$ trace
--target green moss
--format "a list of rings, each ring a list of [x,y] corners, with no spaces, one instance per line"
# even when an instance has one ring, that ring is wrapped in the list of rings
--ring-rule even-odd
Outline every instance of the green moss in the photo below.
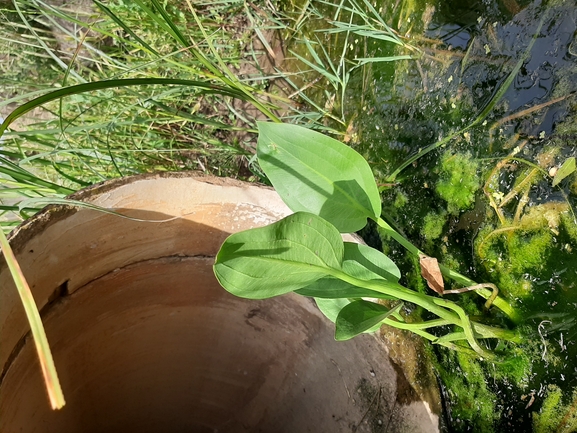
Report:
[[[498,380],[507,381],[515,384],[521,388],[526,387],[530,379],[530,376],[532,372],[532,361],[534,353],[533,348],[526,345],[523,347],[506,343],[502,353],[506,353],[506,358],[502,361],[498,363],[493,371],[493,377]]]
[[[446,220],[446,215],[443,213],[430,212],[425,216],[421,230],[421,234],[425,239],[427,243],[431,243],[435,240],[439,238],[443,232],[443,228],[445,224]]]
[[[573,390],[573,398],[571,404],[567,406],[567,410],[565,411],[565,415],[558,431],[565,432],[573,432],[577,431],[577,390]]]
[[[526,230],[534,230],[542,228],[548,228],[557,235],[559,224],[564,215],[569,213],[569,207],[567,203],[563,202],[551,202],[531,207],[527,213],[523,215],[518,226]]]
[[[490,364],[465,354],[442,349],[433,360],[437,371],[446,388],[454,431],[497,432],[495,425],[501,415],[498,404],[499,399],[494,390],[487,384],[514,384],[521,389],[525,389],[525,393],[532,375],[532,360],[535,354],[532,346],[523,345],[523,347],[503,342],[496,350],[506,355],[500,362]]]
[[[421,269],[419,259],[413,255],[407,254],[407,258],[411,265],[411,270],[405,274],[405,278],[407,279],[408,283],[408,287],[421,293],[425,293],[429,290],[425,283],[425,281],[421,275]],[[417,311],[421,311],[421,307],[417,307]]]
[[[563,228],[565,229],[568,235],[571,239],[572,241],[577,242],[577,224],[574,219],[572,215],[570,213],[566,212],[561,214],[561,220]]]
[[[448,252],[444,251],[443,250],[442,262],[444,265],[451,269],[459,271],[461,270],[461,262],[452,254]]]
[[[554,385],[549,385],[546,397],[539,412],[533,414],[533,424],[535,433],[569,433],[577,431],[577,390],[573,391],[572,401],[563,406],[562,399],[563,394],[560,388]]]
[[[494,240],[490,239],[492,233],[495,229],[493,225],[487,224],[480,228],[479,232],[475,239],[474,246],[475,244],[475,250],[480,260],[484,262],[488,262],[491,266],[498,258],[495,251],[494,244]]]
[[[437,194],[447,202],[447,209],[449,213],[456,214],[463,210],[470,208],[474,202],[475,198],[475,194],[480,185],[478,174],[478,164],[469,154],[453,153],[449,151],[442,156],[440,177],[436,187]]]
[[[523,298],[531,293],[533,286],[530,280],[526,279],[526,273],[536,277],[547,270],[547,263],[555,244],[555,234],[556,228],[549,227],[552,219],[547,219],[540,213],[535,213],[534,217],[526,224],[531,230],[522,229],[522,225],[516,227],[512,226],[494,230],[491,226],[486,226],[480,231],[475,244],[477,253],[485,270],[493,275],[492,279],[498,282],[500,290],[510,298]]]
[[[399,209],[406,205],[408,201],[408,199],[405,193],[399,190],[396,193],[395,198],[393,204],[396,209]]]
[[[572,194],[577,195],[577,178],[575,175],[569,186],[569,189]]]
[[[486,387],[486,374],[479,360],[463,353],[450,351],[444,351],[437,367],[443,381],[446,385],[451,408],[451,415],[457,427],[464,430],[474,426],[474,432],[494,432],[494,423],[500,415],[496,405],[497,398],[494,393]],[[443,366],[459,365],[459,369],[454,371]]]
[[[558,410],[562,397],[562,391],[558,386],[549,385],[546,397],[539,413],[534,413],[533,416],[534,431],[537,433],[557,433],[557,427],[561,420],[561,414]]]
[[[508,253],[510,270],[517,274],[525,273],[530,270],[537,271],[542,270],[551,251],[551,247],[553,244],[553,233],[549,230],[541,230],[534,234],[524,233],[516,233],[512,235],[508,243]]]

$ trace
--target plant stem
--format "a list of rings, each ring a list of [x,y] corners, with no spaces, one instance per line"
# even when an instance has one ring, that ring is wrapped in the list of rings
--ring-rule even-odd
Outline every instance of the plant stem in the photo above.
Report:
[[[492,355],[480,347],[476,339],[475,332],[482,337],[499,338],[511,341],[517,341],[519,336],[513,331],[491,327],[470,321],[464,310],[459,306],[451,301],[433,297],[413,291],[399,284],[382,280],[361,280],[343,272],[335,269],[330,271],[330,275],[355,286],[362,287],[394,297],[400,300],[412,303],[418,305],[448,322],[449,323],[463,328],[467,341],[477,354],[485,358],[491,358]],[[388,324],[403,329],[407,324],[391,320]],[[408,328],[421,336],[424,331],[413,326],[413,329]]]
[[[413,328],[413,324],[407,324],[402,322],[398,322],[388,318],[382,322],[386,325],[400,329],[408,330],[432,342],[431,343],[440,345],[446,347],[450,349],[467,353],[473,356],[478,356],[478,354],[474,351],[465,347],[451,343],[455,340],[449,340],[443,337],[440,338],[421,329]],[[490,355],[492,359],[495,356]],[[451,335],[456,334],[452,333]]]
[[[472,127],[478,123],[474,122],[473,123],[460,130],[449,135],[443,139],[431,144],[424,148],[401,164],[394,172],[385,179],[385,183],[393,183],[396,181],[396,177],[406,168],[412,164],[423,156],[427,154],[433,150],[447,143],[455,137],[465,132]]]
[[[389,225],[389,224],[379,217],[376,221],[379,226],[383,229],[386,234],[395,240],[406,249],[406,250],[417,258],[425,254]],[[479,284],[467,277],[441,264],[439,264],[440,269],[443,276],[452,280],[464,286],[471,286]],[[516,310],[511,307],[503,298],[497,296],[492,303],[510,318],[513,322],[518,323],[520,318]],[[486,299],[489,299],[492,294],[492,290],[482,288],[474,291]]]

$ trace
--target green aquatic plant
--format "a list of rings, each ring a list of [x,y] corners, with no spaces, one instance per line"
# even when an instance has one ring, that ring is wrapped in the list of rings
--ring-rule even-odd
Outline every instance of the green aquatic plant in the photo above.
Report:
[[[518,341],[519,337],[515,331],[489,326],[471,319],[459,304],[439,297],[416,292],[399,284],[400,271],[388,257],[373,248],[343,241],[340,234],[361,230],[370,218],[421,261],[424,254],[397,232],[381,218],[381,200],[371,169],[361,155],[343,143],[313,131],[293,125],[260,122],[257,152],[260,166],[285,202],[295,213],[271,225],[233,234],[225,240],[216,258],[214,269],[217,279],[226,290],[240,297],[259,299],[281,295],[290,292],[319,299],[323,310],[332,310],[327,315],[335,321],[337,339],[344,340],[384,324],[416,333],[434,343],[487,358],[494,356],[477,340],[490,338]],[[405,303],[417,305],[435,317],[421,322],[407,322],[401,312]],[[472,281],[443,266],[438,272],[457,281]],[[493,304],[510,315],[514,311],[498,296]],[[364,298],[387,300],[386,306]],[[486,289],[482,295],[488,298],[492,291]]]
[[[493,273],[505,295],[512,298],[524,298],[531,294],[533,283],[525,277],[529,273],[533,275],[540,275],[540,272],[546,268],[547,261],[551,253],[551,247],[554,236],[550,229],[546,226],[536,227],[532,229],[520,229],[516,227],[507,227],[500,229],[493,229],[489,225],[479,233],[476,245],[478,255],[484,268]]]
[[[535,433],[568,433],[577,431],[577,391],[573,392],[572,400],[566,404],[562,403],[563,393],[559,386],[551,385],[547,386],[547,393],[540,411],[533,414],[533,425]]]
[[[444,227],[446,223],[446,212],[442,212],[438,213],[433,211],[428,213],[423,220],[423,224],[421,230],[421,235],[425,240],[428,246],[432,245],[434,241],[441,237]]]
[[[553,179],[552,186],[556,186],[564,179],[571,175],[576,169],[576,164],[575,157],[568,158],[554,174]]]
[[[523,142],[508,156],[499,162],[490,173],[483,189],[488,201],[499,221],[497,225],[487,224],[480,231],[475,240],[476,253],[483,267],[494,275],[505,295],[511,298],[524,298],[532,293],[534,284],[526,275],[539,276],[545,271],[561,230],[565,230],[570,236],[574,231],[573,211],[568,201],[552,201],[527,207],[530,191],[539,182],[546,178],[547,168],[552,166],[559,149],[551,147],[536,155],[537,165],[528,161],[515,159],[526,142]],[[556,185],[572,173],[572,159],[568,158],[561,166],[563,170],[559,169],[550,176],[551,183]],[[500,173],[507,166],[509,174],[512,170],[519,172],[509,190],[502,190],[499,183]]]
[[[470,124],[423,148],[409,158],[404,162],[388,176],[386,178],[386,182],[394,182],[402,171],[430,152],[443,146],[455,139],[465,134],[474,127],[482,124],[493,110],[500,102],[513,82],[529,56],[534,45],[539,35],[545,19],[545,15],[543,15],[530,42],[522,55],[504,81],[481,111]]]
[[[465,422],[475,426],[474,431],[479,432],[490,433],[494,431],[494,423],[500,416],[495,395],[487,386],[483,365],[477,359],[461,354],[448,351],[440,355],[440,359],[435,363],[446,387],[447,397],[451,406],[451,417],[456,427],[462,427]],[[448,365],[459,365],[459,374],[454,374],[454,371],[447,370]]]
[[[574,158],[560,158],[560,147],[552,145],[546,146],[535,156],[535,162],[518,157],[529,141],[511,141],[510,147],[516,146],[509,154],[498,162],[488,174],[483,188],[484,194],[496,217],[496,222],[486,222],[477,235],[474,242],[476,255],[482,268],[493,276],[506,298],[522,302],[537,295],[535,288],[554,277],[555,272],[564,272],[561,268],[551,273],[552,257],[558,264],[562,262],[560,255],[570,252],[571,246],[569,241],[576,233],[573,209],[568,198],[559,185],[574,173]],[[528,206],[533,189],[546,183],[560,190],[559,198],[564,198]]]
[[[439,180],[436,186],[436,191],[439,196],[447,202],[447,209],[449,213],[456,214],[471,207],[475,200],[475,195],[479,188],[480,184],[478,173],[478,163],[468,154],[453,153],[448,150],[443,156],[441,160],[441,171]]]

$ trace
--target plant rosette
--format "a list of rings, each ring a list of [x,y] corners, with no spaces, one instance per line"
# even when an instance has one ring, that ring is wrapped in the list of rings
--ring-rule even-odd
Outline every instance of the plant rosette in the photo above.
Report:
[[[343,143],[319,133],[296,125],[260,122],[257,155],[260,166],[284,202],[295,213],[270,225],[233,234],[226,239],[217,255],[214,266],[215,276],[225,289],[236,296],[253,299],[269,298],[291,292],[314,298],[322,312],[335,323],[335,339],[346,340],[365,332],[377,331],[383,324],[411,331],[436,344],[475,354],[484,358],[495,358],[494,354],[478,341],[489,338],[518,342],[520,337],[515,331],[486,325],[470,319],[463,308],[453,301],[417,292],[401,285],[399,269],[385,254],[368,246],[343,241],[341,234],[361,230],[370,218],[416,257],[425,255],[382,219],[380,194],[368,163],[361,155]],[[405,303],[418,305],[436,317],[420,322],[407,322],[400,311]],[[475,291],[514,320],[514,310],[502,299],[483,286]],[[439,269],[443,276],[467,286],[482,286],[462,275],[441,265]],[[378,300],[387,300],[385,307]]]

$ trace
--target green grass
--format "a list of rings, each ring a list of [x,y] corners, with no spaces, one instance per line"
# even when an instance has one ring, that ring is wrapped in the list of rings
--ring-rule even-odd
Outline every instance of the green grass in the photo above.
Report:
[[[232,99],[244,99],[266,118],[277,120],[262,91],[241,81],[232,71],[238,67],[252,36],[251,28],[227,19],[243,12],[243,2],[227,1],[200,4],[196,1],[193,9],[183,1],[180,9],[170,5],[166,11],[158,2],[113,2],[100,6],[100,19],[91,25],[83,20],[84,16],[69,16],[38,1],[16,1],[13,8],[3,10],[2,41],[9,41],[2,46],[2,51],[10,60],[3,71],[2,94],[6,99],[0,106],[27,101],[42,96],[30,105],[35,115],[42,112],[42,119],[27,126],[7,131],[3,138],[0,197],[4,205],[2,211],[18,213],[6,216],[6,227],[29,215],[32,209],[22,211],[17,205],[20,198],[66,195],[84,186],[110,178],[145,172],[171,170],[200,170],[212,174],[238,176],[239,166],[247,163],[251,148],[242,140],[252,128],[252,117],[231,115]],[[67,35],[73,44],[83,47],[70,53],[63,53],[47,26],[62,34],[70,27],[70,23],[90,27],[89,38],[78,34]],[[68,88],[111,79],[118,80],[118,85],[106,88],[87,88],[75,93]],[[58,98],[46,96],[49,89],[62,88]],[[180,84],[155,83],[157,79],[180,80]],[[136,86],[127,80],[141,79],[143,84]],[[210,89],[203,85],[219,86]]]
[[[260,173],[253,163],[256,120],[287,121],[347,136],[347,126],[352,122],[344,104],[347,85],[354,70],[365,75],[372,63],[395,60],[396,56],[368,60],[364,55],[367,43],[384,43],[402,48],[401,58],[418,52],[392,30],[367,0],[352,0],[346,3],[306,2],[301,6],[263,2],[247,3],[237,0],[161,2],[154,0],[95,2],[94,10],[78,14],[52,7],[39,0],[19,0],[1,10],[0,55],[7,59],[0,68],[0,109],[6,118],[10,108],[27,103],[9,117],[0,131],[26,113],[28,125],[6,129],[0,154],[0,218],[6,231],[37,210],[30,198],[61,197],[86,186],[106,179],[153,171],[195,170],[214,175],[259,180]],[[262,55],[273,51],[270,33],[281,32],[290,71],[260,67]],[[102,86],[94,84],[113,79],[116,85]],[[247,74],[245,64],[254,66]],[[23,199],[28,207],[20,206]]]

